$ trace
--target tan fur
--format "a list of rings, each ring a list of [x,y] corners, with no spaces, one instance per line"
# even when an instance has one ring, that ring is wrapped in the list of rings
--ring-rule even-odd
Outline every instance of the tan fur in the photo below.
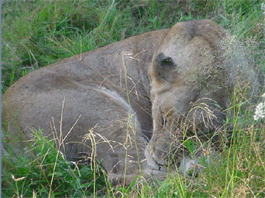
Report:
[[[12,146],[19,153],[23,153],[27,144],[27,140],[31,138],[32,130],[42,129],[45,136],[51,137],[55,136],[59,137],[61,132],[64,140],[62,149],[68,160],[78,160],[84,155],[96,154],[96,158],[106,170],[113,181],[120,182],[124,180],[124,175],[131,179],[145,168],[146,161],[144,155],[144,148],[152,132],[151,103],[149,98],[150,86],[147,74],[147,69],[151,63],[154,52],[160,45],[168,30],[159,30],[132,37],[96,50],[81,54],[37,70],[24,76],[8,89],[2,98],[2,124],[4,131],[3,139],[6,143],[3,147]],[[147,169],[147,175],[152,171]],[[94,136],[95,140],[91,141]]]
[[[148,164],[153,167],[162,166],[167,166],[173,161],[179,165],[182,159],[189,154],[183,143],[186,139],[190,138],[199,142],[200,148],[204,142],[218,143],[218,136],[228,129],[225,124],[227,109],[230,104],[230,98],[236,81],[242,82],[242,86],[249,85],[258,87],[257,78],[245,55],[245,51],[238,48],[231,50],[231,46],[239,46],[222,27],[209,20],[202,20],[179,23],[172,27],[164,39],[163,43],[157,51],[153,58],[153,63],[149,70],[151,82],[151,93],[153,128],[153,135],[146,149]]]
[[[14,146],[19,153],[27,146],[26,140],[31,137],[32,129],[43,129],[44,136],[55,137],[62,133],[63,151],[68,159],[75,160],[85,154],[93,154],[106,170],[113,181],[122,181],[124,177],[129,181],[136,175],[142,172],[147,178],[153,170],[156,177],[164,176],[162,165],[167,165],[171,142],[175,142],[178,147],[182,130],[175,123],[187,115],[197,125],[203,125],[201,116],[206,116],[202,110],[187,114],[195,105],[197,101],[206,102],[213,113],[212,123],[208,123],[211,132],[222,125],[224,117],[221,111],[227,107],[227,93],[224,86],[226,82],[218,81],[223,74],[223,70],[215,69],[220,65],[218,41],[227,35],[223,28],[208,20],[178,23],[170,29],[155,31],[132,37],[96,50],[81,54],[37,70],[21,78],[5,92],[2,98],[2,121],[4,130],[5,148],[9,145]],[[212,78],[205,82],[205,78],[217,71],[216,78]],[[219,84],[217,88],[212,88],[206,83]],[[167,119],[167,125],[161,126],[162,119]],[[152,139],[146,149],[146,139]],[[215,108],[213,103],[217,102],[220,108]],[[149,82],[148,73],[148,67],[151,81]],[[171,57],[165,61],[165,57]],[[159,67],[157,61],[161,63]]]

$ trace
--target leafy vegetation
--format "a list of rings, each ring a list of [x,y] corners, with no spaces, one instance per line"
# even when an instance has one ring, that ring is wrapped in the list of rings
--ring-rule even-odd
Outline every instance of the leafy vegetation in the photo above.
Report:
[[[59,1],[29,0],[21,1],[1,1],[2,7],[2,52],[1,56],[2,64],[2,76],[1,89],[2,93],[22,76],[32,71],[65,58],[109,44],[137,34],[157,29],[168,28],[179,21],[208,18],[218,23],[239,39],[250,52],[257,68],[261,69],[261,75],[265,75],[265,2],[261,0],[226,0],[220,1],[208,0],[188,1],[132,0],[77,0]],[[253,115],[255,105],[248,102],[244,95],[244,88],[239,87],[235,90],[234,99],[234,105],[230,108],[234,112],[232,140],[230,145],[224,147],[220,164],[207,167],[197,178],[177,175],[168,177],[165,181],[152,184],[143,181],[133,183],[129,186],[114,188],[105,180],[104,171],[94,164],[93,166],[81,165],[77,166],[65,160],[63,156],[56,148],[56,143],[42,136],[41,132],[35,132],[32,149],[30,148],[31,157],[19,156],[14,160],[12,150],[8,151],[9,155],[2,157],[2,167],[9,167],[2,169],[2,197],[18,196],[29,197],[78,197],[106,195],[112,197],[118,196],[125,197],[240,197],[265,197],[265,132],[264,119],[254,120]],[[243,112],[241,104],[248,106]]]

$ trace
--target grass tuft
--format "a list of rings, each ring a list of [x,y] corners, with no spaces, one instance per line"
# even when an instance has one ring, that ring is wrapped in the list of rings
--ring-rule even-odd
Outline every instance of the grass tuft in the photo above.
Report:
[[[33,197],[33,193],[38,197],[79,197],[92,196],[94,191],[99,195],[106,193],[106,187],[105,176],[100,167],[96,166],[82,165],[67,161],[62,153],[56,149],[56,141],[43,136],[42,131],[33,131],[34,136],[31,141],[33,145],[26,149],[29,156],[17,156],[11,152],[13,151],[8,149],[8,155],[4,155],[2,158],[2,197],[11,197],[15,196],[20,197]],[[93,174],[96,170],[97,175]],[[94,186],[95,181],[97,185]]]

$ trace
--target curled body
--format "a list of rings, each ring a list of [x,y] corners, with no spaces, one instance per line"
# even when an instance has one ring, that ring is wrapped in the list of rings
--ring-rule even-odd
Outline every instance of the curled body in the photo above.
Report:
[[[225,30],[220,26],[209,20],[178,22],[170,29],[159,30],[132,37],[96,50],[84,53],[64,60],[37,70],[24,76],[11,86],[2,97],[2,123],[4,144],[3,148],[12,147],[16,153],[23,153],[32,134],[32,130],[42,129],[45,136],[56,139],[62,145],[61,149],[67,159],[76,161],[85,153],[93,156],[104,167],[113,183],[126,181],[128,184],[138,173],[147,178],[152,175],[158,178],[165,178],[168,164],[173,160],[179,164],[186,154],[181,142],[186,134],[198,134],[202,141],[206,141],[224,128],[224,122],[226,118],[224,110],[229,107],[229,98],[233,89],[236,70],[229,59],[222,42],[229,37]]]

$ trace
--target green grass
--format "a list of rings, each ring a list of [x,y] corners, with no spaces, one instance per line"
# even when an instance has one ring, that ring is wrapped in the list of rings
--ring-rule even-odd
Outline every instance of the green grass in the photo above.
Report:
[[[185,1],[132,0],[120,1],[109,0],[59,1],[52,0],[48,1],[23,1],[2,1],[2,33],[1,44],[2,76],[1,89],[2,93],[22,76],[29,72],[68,57],[112,43],[137,34],[157,29],[168,28],[179,21],[208,18],[213,20],[221,25],[238,38],[248,49],[257,67],[265,74],[265,22],[261,7],[262,0]],[[107,195],[111,197],[117,196],[128,197],[265,197],[265,130],[264,121],[253,121],[254,105],[249,103],[242,95],[242,89],[235,93],[232,110],[236,113],[233,122],[234,127],[231,146],[224,148],[221,162],[217,165],[208,166],[197,178],[175,176],[169,177],[163,182],[159,182],[155,185],[146,183],[134,183],[127,187],[113,188],[105,179],[104,173],[97,167],[84,165],[76,167],[64,160],[62,155],[55,148],[55,143],[48,140],[39,133],[35,135],[35,144],[32,148],[38,156],[32,156],[31,158],[21,157],[14,161],[7,157],[2,157],[2,165],[7,165],[8,169],[2,169],[2,197],[18,196],[31,197],[35,195],[39,197],[78,197]],[[242,101],[248,108],[244,111],[239,108]]]
[[[25,197],[32,197],[34,192],[39,197],[63,197],[71,195],[73,197],[91,196],[95,191],[99,191],[98,194],[106,193],[106,186],[109,182],[105,182],[105,172],[98,166],[92,166],[87,162],[86,164],[77,166],[77,164],[71,163],[65,160],[63,155],[58,150],[55,141],[49,139],[43,136],[41,131],[33,131],[34,137],[31,141],[33,145],[27,149],[28,156],[19,156],[14,159],[13,157],[14,153],[10,147],[8,150],[8,155],[2,158],[2,196],[7,197],[11,197],[15,195],[22,195]],[[96,178],[94,172],[96,172]]]

